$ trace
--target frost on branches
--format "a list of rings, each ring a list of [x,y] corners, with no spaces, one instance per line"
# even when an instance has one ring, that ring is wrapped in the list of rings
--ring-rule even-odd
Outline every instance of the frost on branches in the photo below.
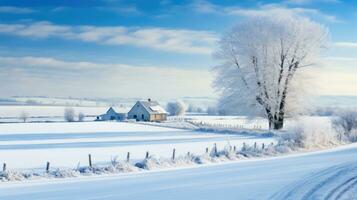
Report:
[[[305,68],[314,64],[319,55],[321,50],[327,46],[328,36],[328,32],[326,28],[319,24],[308,19],[300,17],[289,16],[284,18],[274,17],[255,17],[237,25],[220,40],[218,49],[215,55],[221,62],[221,65],[215,67],[216,77],[215,76],[214,86],[221,95],[221,99],[220,104],[227,109],[233,110],[241,114],[263,114],[269,121],[269,127],[272,129],[282,129],[284,122],[284,117],[292,114],[293,109],[302,105],[298,101],[303,87]]]

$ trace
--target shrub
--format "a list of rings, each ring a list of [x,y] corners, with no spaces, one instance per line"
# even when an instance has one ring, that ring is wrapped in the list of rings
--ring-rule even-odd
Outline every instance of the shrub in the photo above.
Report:
[[[167,110],[171,116],[172,115],[175,116],[184,115],[186,111],[186,106],[184,102],[180,101],[175,101],[177,102],[169,102],[167,105]]]
[[[75,116],[74,109],[72,108],[65,108],[64,115],[64,119],[68,122],[73,122],[74,120],[74,114]]]
[[[309,118],[299,119],[295,126],[291,127],[287,132],[281,135],[282,142],[287,142],[296,147],[303,148],[312,148],[328,146],[337,142],[337,133],[333,129],[329,120],[321,121],[318,119]]]
[[[85,116],[81,111],[78,115],[78,121],[80,122],[84,121]]]
[[[22,111],[19,117],[24,123],[26,122],[29,116],[29,115],[26,111]]]
[[[219,113],[219,109],[218,111],[217,107],[211,106],[207,108],[207,114],[210,115],[218,115]]]
[[[352,142],[356,142],[357,140],[357,112],[355,111],[343,111],[337,114],[339,115],[334,119],[332,121],[333,127],[339,134],[339,140],[346,139]]]

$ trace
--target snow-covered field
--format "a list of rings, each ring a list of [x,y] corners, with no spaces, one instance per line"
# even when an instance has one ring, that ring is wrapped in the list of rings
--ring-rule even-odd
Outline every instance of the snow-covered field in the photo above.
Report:
[[[357,145],[354,144],[321,152],[286,155],[275,157],[259,157],[247,159],[233,159],[228,162],[209,162],[202,165],[178,165],[174,167],[160,167],[149,170],[137,170],[132,172],[95,175],[91,173],[73,178],[42,178],[20,181],[0,182],[0,199],[145,199],[215,199],[279,199],[356,199],[357,181]],[[88,166],[88,154],[91,154],[94,166],[108,166],[115,157],[124,162],[129,151],[132,165],[144,159],[146,152],[157,158],[170,159],[175,148],[177,157],[189,154],[204,155],[206,148],[212,149],[215,143],[220,151],[228,145],[240,148],[245,144],[252,145],[256,142],[259,147],[263,144],[277,143],[275,138],[253,134],[248,135],[204,132],[163,127],[167,124],[144,124],[124,122],[56,122],[52,123],[6,123],[0,124],[0,163],[6,163],[7,170],[39,172],[45,174],[46,162],[50,162],[50,169],[63,168],[75,169]],[[188,116],[185,120],[192,120],[196,123],[208,124],[214,127],[228,128],[243,124],[245,129],[253,128],[249,124],[257,126],[265,124],[265,120],[257,118],[253,120],[242,117],[198,116]],[[317,117],[303,117],[321,128],[330,118]],[[287,127],[297,123],[292,120],[287,120]],[[180,124],[184,121],[169,121],[168,124]]]
[[[273,138],[242,135],[222,134],[218,134],[160,127],[154,126],[120,122],[79,122],[77,123],[30,123],[0,124],[0,162],[7,164],[8,169],[15,169],[44,168],[47,161],[50,162],[52,167],[69,167],[74,168],[78,165],[83,166],[88,166],[88,154],[92,155],[94,164],[109,163],[113,157],[117,156],[121,160],[125,159],[128,151],[132,160],[139,160],[144,158],[147,151],[152,155],[159,157],[170,158],[174,147],[176,150],[177,156],[184,155],[188,152],[196,154],[203,154],[207,147],[211,149],[216,142],[218,149],[222,149],[229,144],[238,148],[242,147],[243,143],[252,144],[256,142],[260,146],[262,143],[269,144],[276,141]]]
[[[19,117],[23,111],[27,113],[30,116],[38,117],[43,116],[47,116],[51,117],[59,116],[63,118],[64,112],[66,106],[46,106],[40,105],[42,106],[0,106],[0,116],[1,118],[8,117]],[[82,112],[87,115],[97,115],[105,113],[107,111],[108,107],[72,107],[75,111],[76,113],[81,112]]]
[[[76,199],[80,200],[95,199],[111,200],[124,199],[136,200],[145,199],[168,199],[177,200],[188,199],[205,200],[230,199],[234,200],[239,199],[251,199],[294,200],[303,199],[341,199],[348,200],[357,199],[357,145],[353,144],[345,147],[319,152],[263,159],[240,161],[227,164],[204,165],[191,168],[138,172],[133,173],[103,176],[86,177],[71,179],[42,180],[29,182],[0,183],[0,199],[4,200],[43,199]]]
[[[318,153],[299,154],[269,158],[232,159],[227,162],[220,161],[208,162],[203,165],[178,164],[171,167],[160,167],[147,170],[136,170],[132,172],[104,173],[100,175],[84,174],[75,178],[37,178],[19,181],[0,182],[0,199],[168,199],[219,199],[223,196],[228,199],[357,199],[353,191],[357,189],[357,145],[350,146]],[[244,144],[251,145],[257,143],[258,148],[263,144],[277,143],[276,139],[265,134],[237,134],[246,132],[265,133],[268,128],[266,119],[260,118],[249,118],[242,116],[213,116],[189,115],[177,118],[173,117],[168,122],[162,123],[98,122],[91,121],[70,123],[64,122],[62,117],[65,106],[42,106],[0,106],[0,121],[12,120],[19,121],[19,115],[24,111],[32,116],[29,121],[52,121],[52,123],[0,123],[0,164],[5,163],[8,171],[38,173],[46,175],[45,171],[46,163],[50,162],[50,170],[84,167],[88,166],[88,155],[91,154],[93,166],[110,166],[114,158],[124,162],[129,151],[131,166],[143,160],[147,152],[155,158],[170,160],[174,148],[177,158],[188,154],[205,155],[206,148],[212,149],[216,143],[219,151],[229,146],[234,146],[240,149]],[[306,120],[316,127],[328,130],[331,117],[313,117],[305,116],[298,119],[287,119],[285,131],[301,122]],[[88,115],[99,115],[106,111],[106,107],[79,107],[73,107],[76,113],[82,112]],[[212,130],[217,132],[206,132]]]
[[[50,122],[57,121],[64,121],[64,111],[68,106],[46,106],[42,105],[34,106],[18,105],[6,106],[2,105],[0,108],[0,122],[22,122],[22,118],[21,120],[20,117],[24,111],[28,116],[27,122],[39,122],[52,121]],[[102,107],[98,107],[72,106],[73,109],[76,115],[79,113],[83,113],[86,116],[85,121],[93,121],[97,115],[103,114],[107,111],[108,107],[104,106]],[[93,117],[87,117],[91,115]]]
[[[210,116],[199,115],[195,116],[186,116],[182,118],[188,120],[196,124],[202,126],[212,127],[219,128],[227,128],[239,129],[246,130],[244,129],[253,130],[268,130],[269,128],[268,120],[264,118],[260,117],[252,117],[252,118],[244,116]],[[301,116],[294,118],[289,118],[285,119],[284,130],[288,130],[294,127],[299,123],[304,122],[310,122],[311,124],[315,124],[324,127],[330,123],[331,117],[311,116]]]

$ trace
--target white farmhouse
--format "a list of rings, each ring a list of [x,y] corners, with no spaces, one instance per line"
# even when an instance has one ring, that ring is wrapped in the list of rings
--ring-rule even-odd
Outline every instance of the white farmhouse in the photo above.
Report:
[[[121,121],[126,119],[127,117],[127,112],[125,111],[121,108],[118,108],[116,109],[120,111],[118,112],[116,112],[113,107],[110,107],[106,113],[102,115],[97,116],[96,120],[99,121],[105,121],[114,120]]]
[[[158,122],[165,121],[167,118],[167,113],[164,108],[161,107],[157,101],[153,101],[150,99],[146,100],[148,101],[137,101],[136,103],[128,113],[128,119],[134,119],[138,121],[154,121]]]

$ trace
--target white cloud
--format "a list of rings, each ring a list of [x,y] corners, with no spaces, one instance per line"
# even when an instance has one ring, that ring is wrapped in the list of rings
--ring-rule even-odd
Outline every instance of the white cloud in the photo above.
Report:
[[[43,38],[54,37],[72,40],[78,40],[86,42],[93,42],[108,45],[129,45],[149,48],[166,51],[193,54],[210,54],[218,37],[216,34],[206,31],[197,31],[182,29],[152,28],[127,27],[121,26],[109,26],[105,27],[91,26],[72,26],[58,25],[47,22],[35,22],[37,23],[23,24],[0,24],[0,33],[33,38]]]
[[[8,6],[1,6],[0,9],[0,13],[4,13],[21,14],[25,14],[34,12],[34,10],[29,8],[16,7]]]
[[[210,86],[212,78],[211,73],[207,70],[200,70],[180,69],[171,67],[139,66],[129,65],[117,63],[107,64],[82,61],[68,61],[44,57],[0,57],[0,66],[3,68],[0,72],[0,89],[3,96],[18,95],[36,95],[90,97],[132,97],[173,98],[185,96],[214,96],[213,92]]]
[[[320,11],[316,9],[306,8],[300,8],[298,7],[290,8],[276,4],[267,4],[259,7],[255,9],[247,9],[231,8],[226,11],[229,13],[235,15],[239,15],[249,17],[260,16],[264,17],[265,16],[303,16],[316,17],[329,22],[339,22],[339,20],[334,16],[325,14]]]
[[[25,57],[0,57],[0,62],[2,67],[7,67],[5,66],[12,67],[21,68],[30,70],[36,68],[42,69],[49,68],[61,70],[81,70],[102,69],[104,65],[95,64],[97,63],[85,62],[72,62],[60,60],[48,57],[35,57],[27,56]],[[110,65],[106,65],[106,67],[119,67],[122,65],[116,65],[112,66]]]
[[[139,11],[137,7],[132,5],[125,5],[127,6],[121,5],[123,6],[115,6],[99,7],[95,7],[99,10],[105,11],[109,11],[114,12],[120,14],[132,14],[137,15],[142,14],[141,11]]]
[[[284,3],[290,4],[301,5],[305,5],[315,3],[340,3],[340,0],[287,0],[283,2],[286,2]]]
[[[334,16],[323,13],[319,10],[310,8],[294,7],[289,7],[283,4],[261,4],[255,8],[244,8],[236,6],[222,6],[216,5],[204,0],[199,0],[191,4],[191,8],[197,12],[204,13],[213,13],[227,15],[234,15],[247,17],[266,16],[284,16],[288,15],[301,16],[316,17],[328,22],[334,22],[332,23],[341,22]]]
[[[195,0],[197,1],[193,1],[193,2],[190,6],[193,10],[198,12],[205,13],[221,13],[224,9],[225,8],[211,3],[205,0]]]
[[[344,48],[357,48],[357,42],[335,42],[334,45],[335,47]]]

